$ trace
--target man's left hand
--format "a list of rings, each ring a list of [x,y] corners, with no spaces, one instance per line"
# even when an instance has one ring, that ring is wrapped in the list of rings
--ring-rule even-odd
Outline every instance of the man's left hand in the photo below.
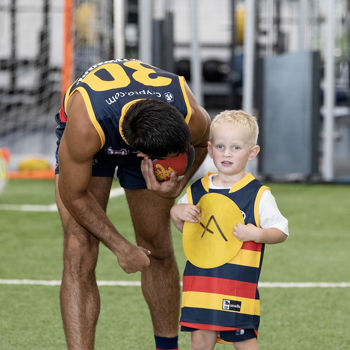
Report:
[[[176,176],[175,172],[171,173],[169,180],[161,182],[158,181],[154,173],[153,164],[152,160],[146,157],[144,157],[141,163],[141,170],[145,180],[148,189],[158,194],[159,196],[167,198],[176,198],[180,194],[182,189],[180,185],[179,185],[181,181],[181,177]]]

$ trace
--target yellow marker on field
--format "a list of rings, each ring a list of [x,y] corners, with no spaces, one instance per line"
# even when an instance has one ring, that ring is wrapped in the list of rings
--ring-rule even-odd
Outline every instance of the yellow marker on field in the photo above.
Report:
[[[10,154],[8,149],[0,148],[0,194],[1,194],[6,184],[7,180],[7,163],[9,163]]]

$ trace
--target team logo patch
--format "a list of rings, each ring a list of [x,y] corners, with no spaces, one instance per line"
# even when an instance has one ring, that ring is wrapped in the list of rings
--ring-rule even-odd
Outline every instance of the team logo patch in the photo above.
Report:
[[[184,251],[187,258],[193,265],[202,268],[212,268],[220,266],[230,261],[239,251],[243,243],[237,239],[233,233],[233,227],[239,222],[244,223],[242,213],[238,206],[229,198],[219,193],[208,193],[201,198],[197,205],[200,208],[201,214],[200,222],[196,223],[185,222],[183,230],[183,241]]]
[[[232,300],[224,299],[223,298],[222,308],[223,310],[227,310],[240,312],[241,308],[241,301]]]
[[[121,149],[115,150],[111,148],[113,147],[108,147],[107,150],[107,154],[112,155],[126,155],[130,152],[128,150],[123,148]]]
[[[162,164],[156,164],[154,168],[154,172],[158,180],[159,179],[163,179],[170,178],[171,173],[176,171],[172,168],[170,167],[165,168]]]
[[[174,100],[174,95],[170,92],[166,92],[164,95],[165,98],[168,103],[173,102]]]

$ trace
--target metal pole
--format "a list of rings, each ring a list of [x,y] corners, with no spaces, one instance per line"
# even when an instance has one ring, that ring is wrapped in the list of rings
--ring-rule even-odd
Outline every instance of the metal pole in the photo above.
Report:
[[[61,72],[62,83],[61,84],[61,95],[63,96],[68,88],[72,82],[74,67],[74,57],[73,59],[74,52],[73,28],[73,23],[74,1],[72,0],[64,0],[64,21],[63,44],[63,60]]]
[[[154,0],[154,11],[152,21],[152,57],[153,59],[152,64],[163,69],[165,69],[164,65],[163,56],[164,51],[165,47],[164,32],[165,20],[164,21],[165,15],[165,9],[163,0]]]
[[[255,0],[245,0],[246,16],[244,33],[244,46],[243,79],[243,101],[242,105],[244,111],[248,113],[253,114],[254,108],[254,78],[255,68],[254,70],[255,62],[255,24],[256,5]],[[257,159],[256,159],[248,163],[247,170],[257,176],[258,168],[258,163]]]
[[[139,59],[147,63],[153,63],[152,60],[152,13],[153,8],[152,4],[153,4],[152,0],[140,0],[138,7],[139,29]]]
[[[172,4],[172,0],[165,0],[165,16],[164,21],[165,19],[164,28],[164,51],[163,55],[164,65],[164,69],[169,71],[174,72],[175,67],[174,56],[174,16]]]
[[[230,89],[229,90],[229,105],[231,109],[237,108],[237,94],[236,90],[237,86],[236,81],[237,81],[236,74],[237,74],[235,61],[236,53],[235,55],[236,47],[237,26],[236,19],[236,0],[230,0],[231,26],[231,34],[230,57],[230,66],[229,85]]]
[[[277,35],[276,42],[276,53],[279,54],[283,53],[285,51],[285,47],[284,38],[283,34],[281,30],[281,0],[276,0],[275,3],[276,9],[276,13],[275,30]]]
[[[244,47],[243,88],[243,109],[248,113],[252,113],[254,105],[253,102],[254,73],[255,49],[255,0],[245,0],[246,13],[244,42]]]
[[[11,43],[10,51],[11,55],[10,56],[11,60],[10,71],[10,90],[13,91],[16,89],[17,83],[17,76],[16,72],[17,60],[17,52],[16,48],[17,32],[17,20],[16,16],[17,10],[17,0],[13,0],[11,3],[10,8],[10,17],[11,35],[11,39],[10,43]]]
[[[305,50],[307,48],[306,43],[307,24],[308,8],[308,0],[299,0],[299,31],[298,35],[299,49],[301,51]]]
[[[192,90],[197,100],[201,105],[203,104],[202,87],[201,60],[200,53],[200,49],[198,27],[198,10],[199,12],[198,4],[198,0],[190,0],[190,8],[191,32],[192,36],[191,45],[191,84]]]
[[[267,41],[266,54],[267,56],[271,56],[275,53],[274,49],[275,37],[274,19],[275,15],[274,6],[274,0],[268,0],[266,4],[266,12],[267,32]]]
[[[327,8],[326,15],[327,13],[326,26],[326,41],[325,64],[325,106],[324,111],[323,142],[323,167],[322,172],[324,180],[329,181],[333,180],[334,174],[334,163],[333,156],[334,146],[333,142],[334,120],[335,90],[335,62],[334,58],[335,36],[335,8],[333,0],[327,0]]]
[[[125,21],[125,5],[124,0],[114,0],[114,7],[113,5],[114,13],[114,17],[113,15],[114,21],[114,58],[124,58],[125,56],[125,37],[124,33]]]
[[[50,14],[50,0],[45,0],[43,3],[42,13],[43,11],[43,22],[42,27],[40,33],[40,39],[39,50],[38,54],[37,63],[39,70],[38,95],[38,101],[44,101],[43,95],[50,89],[50,85],[48,81],[48,77],[50,56],[50,42],[49,38],[50,34],[49,32],[50,28],[49,22]]]

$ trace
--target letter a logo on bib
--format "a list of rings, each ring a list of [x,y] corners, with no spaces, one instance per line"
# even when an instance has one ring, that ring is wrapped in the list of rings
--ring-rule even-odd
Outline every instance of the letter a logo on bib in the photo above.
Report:
[[[208,193],[203,196],[197,204],[201,211],[201,220],[197,223],[185,222],[183,230],[183,245],[185,254],[188,260],[194,265],[201,268],[212,268],[220,266],[230,261],[238,252],[242,246],[242,242],[235,237],[233,233],[233,228],[238,222],[245,223],[240,209],[232,200],[222,194],[214,193]]]

